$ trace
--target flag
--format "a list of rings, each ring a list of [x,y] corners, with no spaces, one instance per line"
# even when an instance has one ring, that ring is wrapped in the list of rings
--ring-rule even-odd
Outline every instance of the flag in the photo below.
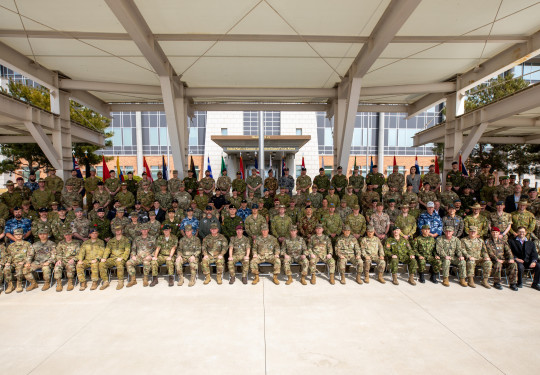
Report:
[[[192,170],[194,175],[195,179],[198,180],[198,176],[196,171],[195,169],[194,160],[193,162],[193,157],[191,156],[190,166],[190,170]]]
[[[462,158],[460,153],[459,157],[459,161],[458,168],[460,169],[458,169],[461,173],[462,171]]]
[[[82,178],[82,174],[80,170],[80,168],[76,159],[73,155],[72,157],[73,165],[73,169],[75,169],[77,173],[77,177]]]
[[[415,164],[416,174],[420,175],[420,168],[418,162],[417,156],[415,156]]]
[[[468,172],[464,164],[462,164],[462,175],[467,176],[469,176]]]
[[[168,168],[165,161],[164,156],[163,154],[162,157],[162,170],[163,178],[164,180],[168,180]]]
[[[370,171],[370,173],[373,173],[373,157],[371,156]]]
[[[393,161],[393,165],[394,167],[397,166],[396,156],[394,156]]]
[[[354,168],[358,167],[357,166],[356,156],[355,155],[354,162]]]
[[[120,170],[119,160],[119,156],[117,156],[116,167],[118,175],[118,177],[122,183],[124,181],[124,177],[121,168]]]
[[[109,177],[110,179],[110,173],[105,160],[104,155],[102,155],[103,175],[103,181],[106,181]]]
[[[209,157],[208,155],[207,160],[207,169],[210,173],[210,178],[213,178],[211,167]]]
[[[435,156],[435,173],[440,174],[439,167],[438,158],[436,154]]]
[[[221,175],[222,173],[226,168],[226,167],[223,156],[222,155],[221,166]]]
[[[239,167],[243,181],[245,179],[244,170],[244,166],[242,157],[240,154],[239,163]]]
[[[260,175],[259,170],[258,161],[258,157],[255,157],[255,163],[254,167],[256,170],[256,175]]]
[[[151,171],[148,165],[145,157],[143,155],[143,167],[147,175],[147,178],[152,182],[153,182],[153,178],[151,172]]]
[[[283,156],[282,161],[282,175],[284,175],[284,170],[286,167],[285,159]]]
[[[304,156],[302,156],[302,165],[301,163],[302,168],[305,168],[305,165]]]
[[[90,171],[91,168],[89,160],[87,155],[85,155],[85,177],[88,178],[91,176]]]

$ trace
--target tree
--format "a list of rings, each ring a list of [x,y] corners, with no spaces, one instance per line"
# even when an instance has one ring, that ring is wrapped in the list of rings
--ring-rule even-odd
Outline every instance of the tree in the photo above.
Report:
[[[34,143],[10,143],[0,145],[0,152],[6,159],[0,162],[0,173],[11,172],[27,167],[31,171],[37,170],[51,166],[49,161],[39,146]],[[50,111],[50,98],[49,91],[43,87],[31,87],[17,82],[9,81],[7,93],[15,98],[26,102],[40,108]],[[103,133],[110,123],[109,119],[73,101],[70,101],[70,116],[71,120],[81,125]],[[94,153],[102,147],[84,143],[73,143],[73,150],[75,157],[81,160],[87,155],[89,159],[90,164],[98,164],[101,160],[101,156]],[[111,141],[106,140],[112,136],[112,133],[105,133],[106,142],[106,146],[111,146]]]

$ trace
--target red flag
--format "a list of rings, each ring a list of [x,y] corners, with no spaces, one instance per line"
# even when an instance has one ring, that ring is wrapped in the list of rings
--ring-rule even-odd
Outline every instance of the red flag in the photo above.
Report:
[[[244,166],[242,156],[240,156],[239,162],[239,166],[242,178],[243,179],[245,179],[244,172]]]
[[[103,168],[102,166],[103,172],[103,181],[106,181],[109,177],[110,179],[110,173],[105,160],[104,155],[102,155],[102,160]]]
[[[302,155],[302,163],[301,165],[304,169],[305,167],[305,165],[304,158]]]
[[[396,156],[394,156],[393,161],[393,165],[394,167],[397,166]]]
[[[462,158],[460,153],[459,158],[459,171],[462,172]]]
[[[440,174],[439,167],[438,158],[436,154],[435,156],[435,173]]]
[[[143,157],[143,167],[147,175],[147,178],[152,182],[153,182],[153,178],[151,172],[151,171],[144,156]]]

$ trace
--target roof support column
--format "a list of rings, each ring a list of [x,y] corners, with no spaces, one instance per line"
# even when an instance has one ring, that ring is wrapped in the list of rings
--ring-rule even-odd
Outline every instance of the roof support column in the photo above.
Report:
[[[342,83],[338,89],[337,111],[335,111],[336,117],[334,123],[334,141],[336,158],[334,158],[335,167],[340,166],[348,170],[350,152],[358,107],[360,96],[362,79],[357,77],[353,77]]]
[[[58,89],[54,89],[50,91],[51,107],[51,112],[52,112],[60,116],[55,118],[54,128],[52,132],[52,143],[58,157],[56,169],[57,169],[57,175],[65,180],[70,177],[70,172],[73,168],[72,153],[72,140],[70,124],[70,108],[69,93]],[[49,159],[54,167],[55,164]]]
[[[444,189],[447,174],[452,170],[452,162],[457,160],[459,153],[463,145],[463,132],[461,128],[461,121],[456,120],[456,116],[462,115],[464,112],[464,105],[466,97],[457,92],[448,96],[446,102],[446,117],[445,130],[444,153],[444,163],[442,184]]]

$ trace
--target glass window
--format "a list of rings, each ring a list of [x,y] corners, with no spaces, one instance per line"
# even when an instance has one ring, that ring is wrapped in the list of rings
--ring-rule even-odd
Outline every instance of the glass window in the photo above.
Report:
[[[296,135],[302,135],[302,129],[300,128],[296,128]]]
[[[123,168],[122,166],[123,173],[125,173],[127,175],[128,172],[134,172],[134,167],[132,166],[124,166]]]
[[[295,176],[296,178],[300,176],[301,174],[301,167],[302,169],[301,165],[296,165],[295,168],[295,174],[296,172]]]
[[[388,138],[387,145],[391,147],[394,146],[394,147],[397,146],[397,136],[398,132],[397,129],[388,129]]]
[[[325,128],[324,131],[324,145],[327,146],[333,146],[333,135],[332,128]]]
[[[157,128],[150,128],[149,131],[149,145],[152,146],[159,146],[159,129]]]
[[[332,177],[332,173],[333,167],[331,166],[326,166],[324,167],[325,173],[325,175],[329,177],[330,178]]]
[[[160,145],[163,146],[167,146],[169,143],[168,134],[168,130],[165,126],[158,130],[160,130]]]
[[[126,146],[131,146],[133,137],[132,136],[133,128],[124,128],[122,129],[123,135],[123,145]]]
[[[352,145],[353,146],[362,146],[362,133],[363,129],[359,128],[355,128],[353,132]]]
[[[196,128],[189,128],[189,145],[198,145],[198,129]]]
[[[150,168],[152,177],[154,180],[157,179],[157,173],[162,170],[161,169],[159,166],[151,166]]]
[[[226,128],[221,128],[221,135],[228,135],[228,129]]]
[[[101,166],[96,166],[96,175],[100,177],[103,177],[103,167]]]

